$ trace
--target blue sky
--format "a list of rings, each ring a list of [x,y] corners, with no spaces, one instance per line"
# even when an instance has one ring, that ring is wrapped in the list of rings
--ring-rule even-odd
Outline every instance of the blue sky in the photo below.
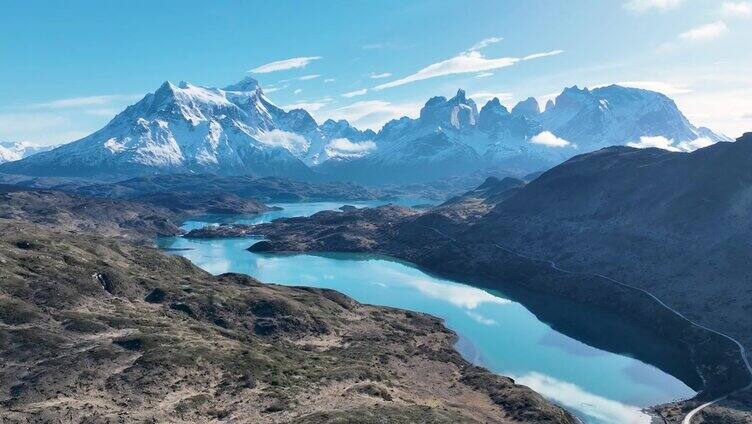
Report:
[[[481,104],[495,95],[508,105],[532,95],[543,101],[570,85],[589,86],[620,82],[661,91],[673,97],[692,122],[735,136],[752,129],[752,1],[679,0],[457,1],[377,1],[255,2],[141,1],[119,2],[81,1],[60,2],[3,0],[0,30],[0,140],[49,144],[73,141],[101,127],[118,112],[167,80],[222,87],[251,74],[261,82],[271,99],[280,106],[304,106],[320,121],[329,117],[346,118],[363,127],[377,128],[386,120],[404,115],[415,115],[426,100],[433,95],[451,96],[460,87]]]

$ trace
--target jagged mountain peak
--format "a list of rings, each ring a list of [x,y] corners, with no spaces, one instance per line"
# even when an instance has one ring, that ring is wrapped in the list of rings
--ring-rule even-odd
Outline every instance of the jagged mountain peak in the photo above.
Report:
[[[250,76],[246,76],[240,81],[236,83],[229,85],[224,88],[224,91],[249,92],[253,92],[260,91],[261,87],[258,81],[254,78]]]
[[[457,102],[465,102],[467,98],[466,99],[466,94],[465,90],[460,88],[456,93],[456,95],[451,99]]]
[[[447,100],[444,96],[439,96],[431,98],[420,111],[420,120],[423,125],[443,127],[452,127],[458,129],[470,127],[475,125],[478,117],[477,107],[474,101],[466,97],[466,92],[460,88],[454,97]]]
[[[533,97],[529,97],[524,100],[517,103],[513,108],[511,112],[514,115],[519,115],[527,117],[529,119],[533,119],[541,113],[538,101]]]
[[[493,112],[497,114],[509,114],[508,109],[499,101],[498,97],[494,97],[485,104],[481,109],[480,114],[484,114],[484,110],[488,112]]]

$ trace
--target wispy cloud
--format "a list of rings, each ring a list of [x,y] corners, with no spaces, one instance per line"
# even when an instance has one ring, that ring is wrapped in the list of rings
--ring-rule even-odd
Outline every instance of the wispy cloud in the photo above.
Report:
[[[333,82],[336,80],[333,78],[327,78],[323,80],[324,83],[328,83]]]
[[[421,104],[419,103],[393,103],[381,100],[371,100],[367,101],[361,101],[345,106],[328,111],[328,116],[336,120],[345,119],[352,123],[359,128],[369,128],[375,130],[380,129],[387,121],[405,116],[413,117],[417,117]]]
[[[30,106],[33,108],[64,109],[91,106],[106,105],[115,102],[132,101],[140,98],[144,95],[101,95],[99,96],[89,96],[69,98],[54,100],[48,102],[38,103]]]
[[[684,0],[630,0],[623,4],[625,8],[636,12],[644,12],[652,9],[661,10],[667,10],[676,8],[682,4]]]
[[[413,82],[446,75],[481,72],[508,67],[522,60],[527,60],[560,54],[562,50],[556,50],[550,52],[538,53],[527,56],[523,58],[507,57],[495,58],[486,58],[478,51],[470,51],[461,53],[457,56],[428,66],[409,76],[374,87],[375,90],[381,90],[406,84]]]
[[[357,90],[349,92],[342,94],[343,97],[349,98],[366,94],[368,90],[366,89],[359,89],[361,90]]]
[[[272,86],[264,87],[263,89],[264,93],[270,93],[278,91],[284,89],[288,87],[288,85],[283,85],[285,86],[276,87],[278,86]]]
[[[304,90],[300,89],[295,89],[294,92],[295,95],[299,94]]]
[[[484,72],[476,75],[476,78],[484,78],[489,77],[494,75],[494,73],[490,72]]]
[[[370,74],[370,78],[375,79],[387,78],[393,75],[391,74],[393,73],[385,72],[383,73],[374,73]]]
[[[725,16],[732,18],[747,18],[752,17],[752,2],[742,1],[744,2],[735,2],[727,1],[722,4],[721,9],[721,13]]]
[[[313,111],[318,111],[328,104],[327,102],[301,102],[282,106],[282,109],[288,110],[297,109],[304,109],[310,112]]]
[[[482,40],[473,45],[468,51],[477,51],[482,49],[492,44],[497,43],[503,40],[503,38],[499,37],[491,37]]]
[[[716,39],[728,32],[728,28],[723,21],[718,21],[698,26],[680,34],[679,39],[691,41],[704,41]]]
[[[320,77],[320,75],[316,74],[310,74],[312,75],[307,75],[297,78],[298,80],[303,81],[315,79]]]
[[[557,55],[563,53],[563,50],[553,50],[553,51],[538,53],[528,55],[522,58],[522,60],[530,60],[540,58]]]
[[[322,56],[311,56],[309,57],[298,57],[272,62],[262,65],[250,70],[249,72],[258,74],[263,73],[267,73],[298,68],[302,68],[306,66],[312,61],[322,59]]]

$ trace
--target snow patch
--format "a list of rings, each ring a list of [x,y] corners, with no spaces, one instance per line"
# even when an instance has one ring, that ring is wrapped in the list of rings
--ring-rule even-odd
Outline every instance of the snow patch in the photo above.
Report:
[[[110,152],[114,153],[118,153],[123,151],[125,147],[123,143],[119,143],[117,139],[118,138],[113,137],[111,138],[110,138],[104,143],[104,147],[108,149]]]

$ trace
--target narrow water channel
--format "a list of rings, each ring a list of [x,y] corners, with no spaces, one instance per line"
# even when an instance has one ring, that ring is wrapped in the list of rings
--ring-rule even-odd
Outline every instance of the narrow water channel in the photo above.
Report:
[[[458,348],[466,358],[528,386],[576,414],[586,423],[609,424],[650,423],[650,417],[641,410],[647,406],[692,396],[696,393],[681,380],[691,381],[693,374],[681,350],[603,310],[593,309],[511,288],[503,292],[485,290],[428,274],[406,263],[382,257],[355,254],[291,255],[256,254],[246,250],[257,238],[198,240],[171,237],[158,240],[159,246],[187,258],[197,265],[214,274],[229,272],[245,273],[267,283],[331,288],[347,294],[360,302],[401,308],[428,313],[443,318],[447,326],[459,334]],[[307,216],[321,210],[336,209],[346,203],[332,202],[277,204],[284,209],[249,218],[238,216],[210,216],[193,219],[184,223],[184,228],[189,229],[220,222],[260,223],[281,217]],[[350,203],[356,206],[375,206],[378,202]],[[409,205],[425,202],[413,200],[402,202]]]

